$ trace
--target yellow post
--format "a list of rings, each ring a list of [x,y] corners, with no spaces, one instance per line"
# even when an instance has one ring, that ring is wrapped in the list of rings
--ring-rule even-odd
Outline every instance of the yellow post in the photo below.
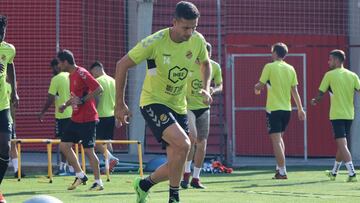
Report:
[[[138,142],[138,151],[139,163],[139,167],[140,177],[143,177],[143,166],[142,155],[142,151],[141,142]]]
[[[78,144],[75,144],[75,150],[76,158],[79,159],[79,149]]]
[[[48,171],[49,183],[52,183],[53,181],[52,166],[52,146],[51,142],[47,142],[47,147],[48,163]]]
[[[110,177],[109,173],[110,175],[109,168],[109,159],[107,151],[107,144],[105,144],[107,143],[103,144],[105,149],[104,151],[105,151],[104,155],[105,159],[105,167],[107,179],[107,182],[110,182]]]
[[[21,179],[21,143],[22,142],[18,141],[16,143],[18,154],[18,181],[22,180]]]
[[[85,156],[84,148],[82,144],[81,145],[81,153],[82,165],[82,169],[84,173],[86,173],[86,169]]]

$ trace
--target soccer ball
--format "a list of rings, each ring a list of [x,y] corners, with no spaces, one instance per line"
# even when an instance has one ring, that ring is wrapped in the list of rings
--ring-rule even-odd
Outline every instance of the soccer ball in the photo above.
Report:
[[[36,195],[29,199],[24,202],[25,203],[63,203],[62,201],[54,197],[46,195]]]

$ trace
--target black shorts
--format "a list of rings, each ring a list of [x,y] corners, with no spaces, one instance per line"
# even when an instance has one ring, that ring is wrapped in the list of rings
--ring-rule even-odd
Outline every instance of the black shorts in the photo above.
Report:
[[[112,140],[114,135],[115,117],[113,116],[111,117],[103,117],[99,118],[99,121],[96,127],[96,139],[99,140]]]
[[[333,131],[335,139],[340,138],[345,138],[350,135],[350,131],[352,123],[353,120],[337,119],[339,120],[331,120],[331,121],[333,127]]]
[[[12,131],[11,117],[10,110],[11,109],[5,109],[0,111],[0,132],[3,133],[8,133],[10,135]]]
[[[61,139],[61,138],[65,132],[65,131],[71,120],[70,118],[67,118],[63,119],[56,119],[55,122],[55,137]]]
[[[174,111],[168,107],[162,104],[151,104],[140,108],[142,114],[148,126],[149,126],[153,133],[159,143],[162,142],[163,146],[164,149],[168,143],[162,139],[163,132],[166,128],[175,123],[178,123],[183,129],[187,135],[189,134],[188,121],[187,115],[185,114],[179,114]]]
[[[194,110],[189,110],[193,112],[197,120],[198,117],[199,118],[202,114],[208,110],[210,109],[208,108],[204,108],[200,109]]]
[[[61,142],[66,142],[79,143],[80,141],[84,148],[93,148],[95,144],[96,132],[96,121],[87,122],[83,123],[77,123],[71,120],[64,133],[62,137],[61,138]]]
[[[266,115],[267,121],[267,126],[268,132],[269,134],[276,133],[281,133],[285,131],[288,124],[290,120],[291,112],[292,111],[277,110],[279,111],[273,111],[269,113],[267,111]]]

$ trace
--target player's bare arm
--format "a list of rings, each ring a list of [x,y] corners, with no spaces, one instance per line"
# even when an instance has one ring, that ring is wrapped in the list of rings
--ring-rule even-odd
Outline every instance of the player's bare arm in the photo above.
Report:
[[[324,93],[325,92],[319,91],[318,95],[312,99],[311,100],[310,104],[311,102],[311,106],[312,104],[314,106],[322,100]]]
[[[10,85],[11,83],[12,90],[11,97],[12,105],[16,108],[18,107],[19,99],[19,97],[17,91],[16,78],[16,74],[15,67],[13,63],[9,64],[8,63],[7,70],[7,75]]]
[[[299,120],[305,120],[306,116],[306,114],[303,108],[300,96],[299,95],[297,88],[297,86],[293,86],[291,89],[291,93],[295,102],[297,106],[298,112],[298,116]]]
[[[218,93],[222,92],[223,88],[223,83],[222,83],[218,85],[213,86],[215,87],[210,87],[210,95],[214,95]]]
[[[208,59],[207,61],[202,62],[200,66],[201,73],[202,77],[202,87],[203,87],[200,93],[202,94],[204,98],[203,102],[207,105],[210,105],[212,102],[213,101],[210,93],[210,86],[211,80],[210,82],[211,76],[211,65]]]
[[[255,94],[258,95],[262,92],[260,91],[263,90],[263,89],[265,85],[265,84],[259,81],[256,85],[255,83],[254,90]]]
[[[129,55],[126,55],[116,63],[116,73],[115,77],[116,83],[116,99],[115,114],[115,118],[119,121],[121,125],[124,124],[129,124],[128,119],[131,115],[131,112],[130,112],[128,107],[125,102],[124,95],[126,84],[127,77],[127,73],[128,69],[135,66],[136,65],[134,61],[127,56]]]
[[[38,116],[38,120],[41,122],[43,122],[43,117],[45,113],[48,109],[55,101],[55,96],[51,94],[48,94],[48,96],[47,100]]]

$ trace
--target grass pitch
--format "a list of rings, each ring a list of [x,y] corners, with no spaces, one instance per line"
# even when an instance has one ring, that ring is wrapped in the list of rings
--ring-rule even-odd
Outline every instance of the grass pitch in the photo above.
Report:
[[[272,168],[246,168],[235,171],[233,174],[203,174],[201,179],[203,184],[208,188],[204,190],[189,189],[180,191],[181,202],[186,203],[231,203],[246,202],[253,203],[258,202],[275,203],[307,202],[311,203],[315,202],[326,203],[339,202],[343,203],[350,202],[360,202],[360,182],[352,183],[345,182],[347,175],[346,171],[341,171],[335,181],[330,181],[324,174],[325,168],[317,168],[313,169],[307,168],[288,168],[288,180],[272,180],[273,172]],[[23,179],[19,182],[15,179],[8,177],[3,181],[1,188],[6,198],[9,203],[19,203],[24,201],[35,195],[44,194],[53,196],[58,198],[65,203],[88,203],[92,202],[101,203],[134,203],[136,198],[132,186],[132,181],[139,174],[129,173],[113,174],[110,182],[104,182],[105,190],[101,191],[88,191],[93,179],[89,174],[90,180],[87,185],[79,186],[75,191],[67,191],[67,186],[72,183],[74,177],[54,177],[54,181],[50,184],[45,176],[30,176]],[[168,199],[168,183],[164,182],[154,186],[151,190],[150,197],[148,202],[153,203],[166,203]]]

